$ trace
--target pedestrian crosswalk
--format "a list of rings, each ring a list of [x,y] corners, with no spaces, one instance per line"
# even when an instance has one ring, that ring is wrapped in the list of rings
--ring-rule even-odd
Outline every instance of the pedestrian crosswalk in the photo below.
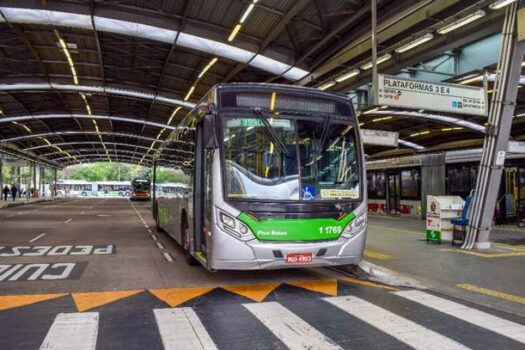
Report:
[[[311,312],[302,312],[301,302],[290,302],[279,300],[234,305],[231,313],[212,309],[202,310],[197,304],[192,307],[158,308],[146,311],[152,313],[154,320],[152,324],[164,349],[207,350],[241,348],[250,348],[250,334],[241,336],[243,343],[239,345],[239,340],[233,342],[237,346],[228,346],[223,339],[239,337],[239,331],[228,325],[240,322],[229,322],[236,317],[241,317],[254,328],[248,330],[253,334],[265,332],[269,337],[267,349],[278,348],[328,350],[352,349],[359,340],[372,336],[364,332],[367,328],[386,335],[390,342],[388,348],[440,349],[501,348],[523,348],[525,341],[525,326],[520,318],[505,318],[423,291],[405,290],[389,293],[378,303],[364,295],[327,297],[317,300],[320,318],[312,318]],[[90,350],[104,348],[104,339],[98,339],[99,329],[104,323],[104,312],[62,313],[56,316],[40,346],[41,350],[69,349]],[[483,344],[487,336],[491,339],[498,338],[499,343]],[[466,331],[450,332],[451,324],[455,328],[465,326]],[[476,344],[477,332],[486,334]],[[327,317],[334,313],[341,313],[336,317]],[[436,324],[429,326],[429,318]],[[415,313],[408,314],[418,308],[422,309]],[[247,322],[247,318],[253,318],[254,322]],[[383,301],[388,297],[389,303]],[[367,344],[373,344],[373,339]],[[213,313],[211,318],[206,316]]]

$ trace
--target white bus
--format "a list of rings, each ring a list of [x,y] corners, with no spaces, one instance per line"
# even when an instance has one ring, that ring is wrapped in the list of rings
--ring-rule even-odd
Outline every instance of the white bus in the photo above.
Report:
[[[100,181],[96,183],[97,191],[97,195],[101,197],[129,197],[131,193],[131,181]]]
[[[153,211],[159,229],[164,230],[183,246],[188,264],[200,263],[210,270],[242,270],[356,264],[361,261],[365,243],[367,219],[366,191],[363,155],[358,123],[351,102],[345,96],[321,91],[317,89],[281,85],[240,83],[216,85],[186,117],[156,153],[156,164],[171,164],[187,173],[189,190],[182,199],[155,195]]]
[[[82,180],[58,180],[56,186],[57,196],[78,197],[80,196],[85,197],[92,196],[96,196],[96,186],[92,183]]]

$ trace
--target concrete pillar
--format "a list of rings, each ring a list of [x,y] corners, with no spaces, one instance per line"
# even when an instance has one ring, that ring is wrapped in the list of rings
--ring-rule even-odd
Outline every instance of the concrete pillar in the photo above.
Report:
[[[54,171],[53,178],[52,194],[53,197],[56,197],[57,193],[57,168],[53,168],[53,173]]]
[[[525,48],[525,44],[517,40],[517,16],[518,2],[507,7],[504,26],[502,31],[503,37],[500,52],[500,57],[497,69],[498,72],[491,103],[480,166],[480,170],[477,180],[467,234],[462,249],[490,249],[490,235],[495,208],[511,129]]]

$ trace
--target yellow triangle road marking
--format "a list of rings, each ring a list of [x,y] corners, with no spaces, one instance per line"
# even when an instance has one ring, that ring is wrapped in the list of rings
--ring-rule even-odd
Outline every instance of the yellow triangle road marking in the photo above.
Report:
[[[39,302],[57,298],[67,295],[67,293],[59,293],[55,294],[46,294],[24,295],[14,295],[0,296],[0,310],[4,310],[12,308],[24,306],[32,304]]]
[[[265,284],[241,285],[223,286],[222,288],[233,293],[237,294],[257,302],[261,302],[275,289],[281,284],[279,283],[267,283]]]
[[[175,307],[187,301],[200,296],[214,289],[216,287],[195,287],[193,288],[177,288],[155,289],[150,289],[149,292],[172,307]]]
[[[337,279],[330,279],[328,280],[319,280],[297,281],[298,282],[291,281],[287,281],[286,284],[297,287],[306,289],[312,291],[332,296],[337,296]]]
[[[81,312],[111,303],[118,300],[140,293],[143,290],[132,290],[130,291],[114,291],[96,292],[76,293],[72,293],[72,297],[76,305],[78,311]]]

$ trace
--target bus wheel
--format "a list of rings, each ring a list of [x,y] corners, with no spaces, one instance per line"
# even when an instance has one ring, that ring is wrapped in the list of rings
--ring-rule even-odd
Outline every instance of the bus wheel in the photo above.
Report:
[[[185,260],[187,264],[191,266],[195,266],[198,265],[198,261],[190,254],[189,229],[188,226],[186,222],[184,222],[182,226],[182,245],[184,250]]]

